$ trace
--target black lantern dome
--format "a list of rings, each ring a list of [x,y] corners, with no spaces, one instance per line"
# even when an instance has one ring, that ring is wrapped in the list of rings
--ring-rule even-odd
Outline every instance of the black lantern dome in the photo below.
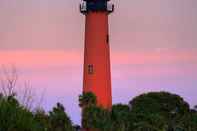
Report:
[[[106,12],[110,13],[114,11],[114,5],[107,2],[111,0],[83,0],[83,2],[80,6],[80,11],[84,14],[85,12],[85,14],[89,12]]]

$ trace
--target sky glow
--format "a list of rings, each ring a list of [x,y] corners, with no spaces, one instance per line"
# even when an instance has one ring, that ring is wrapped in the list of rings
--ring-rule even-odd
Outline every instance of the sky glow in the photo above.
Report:
[[[115,13],[110,16],[110,35],[112,74],[113,98],[113,103],[126,103],[135,96],[148,91],[169,91],[183,96],[192,106],[197,103],[197,34],[197,1],[195,0],[116,0],[112,0],[116,7]],[[19,85],[24,81],[28,80],[36,92],[38,96],[44,91],[44,108],[48,110],[58,101],[62,102],[76,124],[80,122],[80,112],[78,106],[78,96],[82,90],[83,54],[85,17],[79,13],[78,5],[81,0],[24,0],[16,1],[0,0],[0,65],[15,65],[19,71],[20,79]]]

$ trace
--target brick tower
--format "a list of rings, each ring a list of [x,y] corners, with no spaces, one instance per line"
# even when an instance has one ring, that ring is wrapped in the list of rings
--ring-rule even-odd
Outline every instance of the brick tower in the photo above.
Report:
[[[112,105],[111,84],[110,58],[109,32],[108,29],[108,15],[113,12],[114,8],[114,5],[109,3],[109,0],[83,0],[82,4],[80,6],[80,11],[84,14],[86,18],[85,27],[85,39],[84,60],[84,64],[83,85],[83,92],[90,92],[94,93],[97,97],[97,99],[98,105],[103,107],[107,109],[110,109]]]

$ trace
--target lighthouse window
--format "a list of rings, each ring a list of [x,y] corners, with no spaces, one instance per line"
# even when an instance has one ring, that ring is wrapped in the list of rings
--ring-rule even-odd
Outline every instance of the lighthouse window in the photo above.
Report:
[[[106,42],[109,43],[109,35],[107,35],[106,38]]]
[[[88,65],[88,74],[93,74],[94,72],[93,65],[91,64],[92,65]]]

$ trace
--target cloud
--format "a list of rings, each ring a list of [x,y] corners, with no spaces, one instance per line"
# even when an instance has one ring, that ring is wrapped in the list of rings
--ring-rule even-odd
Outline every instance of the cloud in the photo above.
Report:
[[[195,67],[197,66],[197,51],[193,50],[187,51],[189,50],[163,50],[159,50],[149,51],[119,52],[111,52],[112,74],[116,77],[122,77],[122,78],[134,76],[143,76],[147,77],[152,75],[153,76],[162,76],[162,75],[166,76],[171,75],[175,76],[179,74],[183,75],[188,73],[193,74],[197,71]],[[20,69],[26,71],[23,73],[31,74],[44,73],[41,75],[47,75],[47,77],[50,77],[49,73],[56,74],[63,72],[68,73],[72,72],[76,75],[78,71],[82,72],[83,62],[83,53],[79,51],[45,50],[36,51],[36,50],[21,50],[16,51],[0,51],[0,65],[8,65],[12,64]]]
[[[116,51],[111,53],[112,74],[113,92],[114,103],[119,102],[126,102],[133,97],[143,92],[152,91],[165,90],[179,93],[193,104],[196,99],[195,97],[188,95],[195,90],[196,81],[193,79],[197,77],[197,57],[197,51],[193,50],[180,50],[158,49],[150,51],[138,51],[130,52]],[[47,97],[45,105],[46,109],[50,109],[57,101],[62,101],[68,108],[71,103],[77,103],[77,96],[82,92],[83,62],[83,51],[73,51],[51,50],[17,50],[13,51],[9,51],[0,51],[0,65],[7,65],[14,64],[19,70],[21,83],[26,80],[29,80],[33,88],[35,88],[37,92],[41,92],[44,90]],[[72,108],[78,109],[77,104]],[[74,112],[70,108],[68,112]],[[188,88],[185,89],[186,84]]]
[[[39,68],[56,67],[60,67],[69,65],[70,66],[75,66],[82,63],[82,58],[80,53],[69,51],[71,52],[57,51],[52,51],[42,50],[38,51],[30,50],[21,50],[19,51],[0,51],[0,65],[8,65],[12,64],[22,69],[27,68]]]

